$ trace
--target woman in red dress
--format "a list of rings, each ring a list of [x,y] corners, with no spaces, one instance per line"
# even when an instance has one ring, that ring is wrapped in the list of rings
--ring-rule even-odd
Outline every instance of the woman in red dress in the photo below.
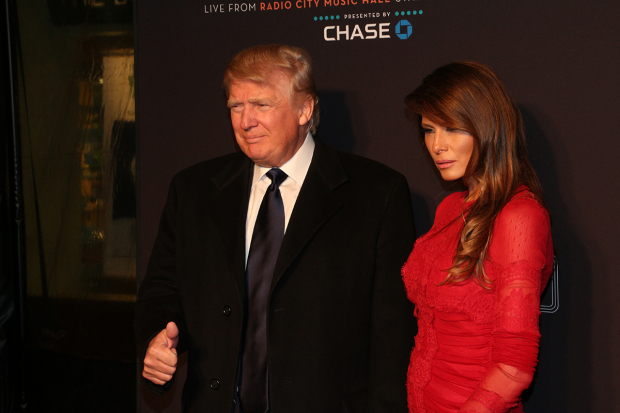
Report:
[[[414,303],[419,330],[411,357],[407,381],[409,408],[413,413],[482,412],[523,412],[520,395],[531,383],[537,362],[539,339],[540,296],[552,272],[553,250],[548,213],[542,198],[540,184],[528,159],[521,114],[495,73],[482,63],[457,62],[441,67],[425,78],[422,84],[404,100],[409,110],[418,114],[426,146],[443,179],[450,181],[462,179],[468,190],[448,196],[437,208],[434,224],[430,231],[418,239],[402,273],[409,298]]]

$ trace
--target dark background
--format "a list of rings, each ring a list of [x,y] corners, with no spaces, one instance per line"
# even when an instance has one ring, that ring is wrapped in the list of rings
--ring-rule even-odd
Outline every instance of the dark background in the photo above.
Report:
[[[4,0],[0,9],[0,183],[0,413],[57,413],[135,412],[136,408],[136,356],[133,329],[136,283],[135,193],[133,189],[132,160],[135,150],[133,87],[133,2],[129,0]]]
[[[412,192],[418,236],[430,228],[437,204],[458,186],[442,182],[422,147],[416,125],[405,117],[403,99],[434,68],[454,60],[477,60],[495,68],[523,112],[532,161],[540,177],[553,221],[553,234],[558,261],[559,311],[541,316],[541,350],[538,371],[531,389],[524,395],[527,412],[620,412],[620,300],[620,283],[616,262],[620,221],[617,212],[620,201],[618,113],[620,109],[620,4],[616,1],[496,1],[433,0],[401,1],[326,7],[323,0],[318,8],[296,9],[294,0],[290,10],[259,11],[260,2],[255,3],[257,11],[228,12],[228,2],[224,2],[225,13],[205,13],[205,1],[179,0],[174,2],[138,1],[136,7],[136,41],[138,169],[138,280],[143,277],[170,179],[175,172],[194,163],[236,150],[221,83],[226,64],[239,50],[261,43],[283,43],[304,47],[313,57],[322,110],[318,137],[333,146],[383,162],[406,175]],[[390,39],[323,40],[323,28],[329,25],[350,26],[390,22]],[[180,394],[179,389],[161,399],[142,391],[142,412],[174,410]],[[395,36],[396,12],[417,11],[406,17],[414,31],[406,41]],[[347,20],[344,14],[390,12],[389,17]],[[341,19],[315,22],[314,17],[334,15]]]

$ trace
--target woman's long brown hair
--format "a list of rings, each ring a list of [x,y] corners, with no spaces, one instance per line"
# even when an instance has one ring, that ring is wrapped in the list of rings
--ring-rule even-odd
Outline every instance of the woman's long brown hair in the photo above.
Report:
[[[449,274],[442,284],[460,282],[474,277],[483,288],[490,289],[491,283],[484,270],[484,265],[495,220],[502,209],[513,196],[520,185],[525,185],[537,201],[544,205],[540,183],[529,161],[521,113],[495,72],[488,66],[475,62],[454,62],[437,69],[423,80],[422,84],[404,99],[409,110],[427,118],[441,126],[463,130],[471,134],[475,142],[474,149],[464,176],[464,181],[474,180],[478,182],[476,193],[468,195],[475,200],[464,213],[465,222]]]

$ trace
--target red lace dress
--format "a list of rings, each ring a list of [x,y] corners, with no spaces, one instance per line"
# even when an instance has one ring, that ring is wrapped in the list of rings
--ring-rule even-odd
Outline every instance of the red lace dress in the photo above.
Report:
[[[402,273],[409,299],[414,303],[419,330],[411,357],[407,381],[409,410],[414,413],[475,412],[523,412],[519,396],[531,383],[536,366],[540,334],[538,324],[540,295],[552,271],[553,251],[548,213],[523,186],[496,218],[484,271],[493,282],[490,292],[471,279],[457,284],[438,285],[447,277],[464,223],[461,213],[468,206],[463,202],[467,192],[451,194],[438,207],[434,224],[430,231],[418,239]]]

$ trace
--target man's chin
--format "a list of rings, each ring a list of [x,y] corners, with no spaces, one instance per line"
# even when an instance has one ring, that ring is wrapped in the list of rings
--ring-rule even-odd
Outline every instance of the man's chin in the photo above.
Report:
[[[243,151],[252,161],[259,166],[269,168],[273,167],[273,166],[268,158],[262,154],[253,153],[250,151]]]

